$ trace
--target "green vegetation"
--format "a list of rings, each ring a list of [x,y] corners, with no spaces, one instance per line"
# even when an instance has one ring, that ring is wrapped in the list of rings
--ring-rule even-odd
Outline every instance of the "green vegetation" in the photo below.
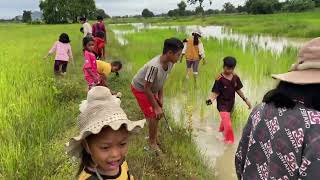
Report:
[[[0,57],[5,66],[1,66],[0,76],[0,129],[0,140],[2,144],[0,150],[0,179],[60,179],[73,179],[78,164],[68,158],[64,152],[64,143],[76,133],[76,117],[78,113],[78,105],[86,96],[86,85],[83,79],[82,68],[81,34],[77,32],[79,25],[32,25],[0,24],[0,33],[5,34],[9,37],[14,37],[9,39],[4,36],[0,38],[1,42],[7,42],[0,45],[1,50]],[[212,170],[207,166],[192,139],[185,129],[172,123],[175,134],[171,135],[163,127],[161,139],[167,156],[160,159],[142,149],[146,144],[146,129],[137,136],[133,136],[128,159],[131,171],[138,179],[151,179],[155,178],[166,179],[213,179]],[[131,120],[141,119],[142,115],[130,91],[129,86],[132,77],[138,67],[136,61],[141,65],[146,59],[138,59],[134,56],[127,56],[124,50],[111,35],[109,41],[108,53],[115,59],[124,59],[125,67],[119,78],[111,77],[111,88],[123,92],[123,105]],[[53,74],[53,59],[45,61],[42,58],[47,52],[61,32],[67,32],[70,36],[75,58],[75,65],[70,64],[67,76],[55,78]]]
[[[108,20],[108,23],[126,23],[135,22],[154,23],[158,23],[162,25],[196,25],[194,24],[203,25],[224,25],[231,28],[236,31],[248,34],[253,34],[260,33],[269,34],[277,36],[298,37],[305,38],[318,37],[320,33],[320,18],[320,11],[314,11],[299,13],[283,13],[267,15],[244,15],[240,14],[226,15],[217,15],[202,17],[193,16],[191,17],[185,17],[173,18],[161,17],[145,19],[137,18],[124,18],[114,19]]]

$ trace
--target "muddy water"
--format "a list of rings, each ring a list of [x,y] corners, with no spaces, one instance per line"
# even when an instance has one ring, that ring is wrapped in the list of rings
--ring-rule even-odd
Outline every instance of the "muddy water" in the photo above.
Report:
[[[235,145],[226,145],[221,142],[222,134],[218,132],[218,128],[220,121],[219,115],[215,105],[211,106],[204,106],[203,100],[200,100],[193,105],[190,112],[185,108],[188,106],[186,95],[182,94],[170,99],[166,99],[168,105],[168,109],[175,120],[183,126],[191,126],[193,130],[194,139],[199,149],[204,155],[209,164],[214,170],[217,179],[222,180],[237,180],[234,165],[234,156],[241,133],[242,128],[245,124],[245,119],[234,126],[235,140]],[[250,36],[234,32],[221,26],[162,26],[138,23],[136,24],[132,24],[134,28],[130,30],[112,30],[116,35],[119,42],[123,45],[130,43],[126,40],[125,35],[129,33],[136,33],[145,29],[170,29],[189,34],[193,31],[198,30],[202,32],[204,38],[214,38],[220,40],[221,44],[224,40],[233,41],[241,45],[243,51],[247,51],[248,47],[253,44],[258,48],[267,51],[269,51],[276,55],[283,53],[286,48],[290,47],[297,48],[301,46],[305,40],[301,39],[293,39],[278,37],[274,37],[262,35],[252,35]],[[266,90],[273,86],[274,82],[270,81],[266,81],[258,91],[255,84],[244,80],[245,94],[249,97],[254,98],[253,105],[261,101],[263,95]],[[250,111],[240,107],[241,111],[241,117],[248,117]],[[241,99],[238,98],[236,106],[240,106],[245,107]],[[241,72],[238,73],[241,77]]]
[[[288,47],[292,47],[296,48],[301,46],[305,39],[297,39],[291,38],[277,37],[255,34],[257,35],[248,35],[235,32],[232,29],[221,26],[214,25],[206,26],[191,25],[187,26],[167,26],[157,25],[138,23],[130,23],[135,28],[131,30],[112,30],[117,35],[119,43],[125,45],[129,42],[125,39],[124,35],[130,33],[135,33],[147,29],[171,29],[188,34],[190,34],[196,30],[202,32],[204,38],[213,38],[217,39],[221,41],[226,40],[233,41],[241,44],[243,51],[246,51],[247,47],[253,44],[257,46],[257,47],[261,49],[270,51],[275,54],[280,54]]]

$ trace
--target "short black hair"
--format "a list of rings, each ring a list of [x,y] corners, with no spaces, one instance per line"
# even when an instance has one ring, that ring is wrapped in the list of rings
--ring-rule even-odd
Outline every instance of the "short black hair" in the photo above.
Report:
[[[110,64],[113,66],[115,66],[119,67],[119,70],[123,69],[122,68],[122,62],[120,61],[114,61]]]
[[[101,16],[97,16],[97,20],[100,21],[101,19],[101,22],[104,18]]]
[[[224,64],[223,62],[223,67],[234,68],[235,68],[237,64],[237,60],[233,57],[229,56],[227,58],[226,56],[223,60]]]
[[[182,41],[176,38],[169,38],[171,39],[167,39],[164,41],[163,54],[169,53],[167,52],[172,51],[172,52],[176,53],[184,48],[184,46],[182,42],[180,42]]]
[[[87,21],[87,18],[86,17],[82,17],[81,16],[80,21]]]
[[[83,32],[84,30],[84,28],[82,26],[80,29],[80,32]]]
[[[103,38],[105,38],[105,33],[103,31],[99,31],[96,33],[96,37]]]
[[[69,38],[68,34],[64,33],[62,33],[59,38],[59,41],[62,43],[70,43],[71,42]]]
[[[93,41],[95,40],[91,37],[87,36],[88,37],[84,37],[83,40],[83,47],[85,48],[88,43],[92,41]]]

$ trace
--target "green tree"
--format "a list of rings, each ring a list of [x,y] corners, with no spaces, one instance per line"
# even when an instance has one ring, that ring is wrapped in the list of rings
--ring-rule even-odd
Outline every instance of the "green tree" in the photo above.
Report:
[[[246,7],[248,13],[257,14],[270,14],[275,12],[281,9],[278,8],[281,7],[279,0],[247,0],[245,5],[245,9]]]
[[[201,6],[197,7],[196,6],[195,13],[195,14],[199,15],[203,15],[204,14],[204,10],[203,7],[199,7]]]
[[[187,4],[186,5],[185,1],[182,1],[178,4],[177,4],[179,12],[179,13],[180,16],[184,16],[186,14],[186,10]]]
[[[203,8],[203,6],[204,0],[187,0],[187,1],[190,5],[194,5],[198,3],[199,3],[199,7]],[[212,3],[212,0],[209,0],[211,6]]]
[[[142,17],[146,18],[153,17],[154,17],[154,13],[147,9],[144,9],[142,12]]]
[[[77,22],[78,18],[82,16],[85,17],[90,18],[94,18],[95,16],[96,10],[95,1],[93,0],[41,0],[39,6],[41,10],[43,13],[44,21],[49,24],[67,23],[68,21]]]
[[[237,10],[233,4],[229,2],[228,2],[224,4],[223,7],[223,11],[226,13],[233,13],[237,12]]]
[[[32,17],[31,16],[32,12],[30,11],[28,11],[24,10],[23,13],[22,21],[26,23],[30,23],[32,21]]]
[[[100,16],[104,18],[110,18],[110,16],[106,14],[104,10],[102,9],[96,9],[95,16],[97,16],[95,17]]]
[[[314,1],[310,0],[289,0],[285,2],[282,9],[283,11],[296,12],[300,12],[308,10],[313,9],[315,8],[316,4]]]

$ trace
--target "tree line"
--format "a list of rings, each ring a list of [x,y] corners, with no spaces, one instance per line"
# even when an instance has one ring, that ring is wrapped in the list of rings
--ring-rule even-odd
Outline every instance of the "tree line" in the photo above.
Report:
[[[204,6],[203,4],[205,0],[188,0],[186,1],[182,1],[177,4],[177,8],[168,11],[168,13],[159,15],[160,16],[168,16],[173,17],[182,16],[203,15],[207,15],[223,13],[237,13],[260,14],[270,14],[278,12],[300,12],[304,11],[311,10],[317,7],[320,7],[320,0],[288,0],[280,2],[279,0],[247,0],[244,5],[240,5],[236,7],[236,6],[229,2],[225,3],[222,10],[216,10],[212,9],[204,10]],[[146,18],[155,16],[153,12],[147,9],[144,9],[141,15]],[[187,10],[188,3],[190,5],[198,5],[194,10]],[[215,1],[208,0],[212,5]]]

